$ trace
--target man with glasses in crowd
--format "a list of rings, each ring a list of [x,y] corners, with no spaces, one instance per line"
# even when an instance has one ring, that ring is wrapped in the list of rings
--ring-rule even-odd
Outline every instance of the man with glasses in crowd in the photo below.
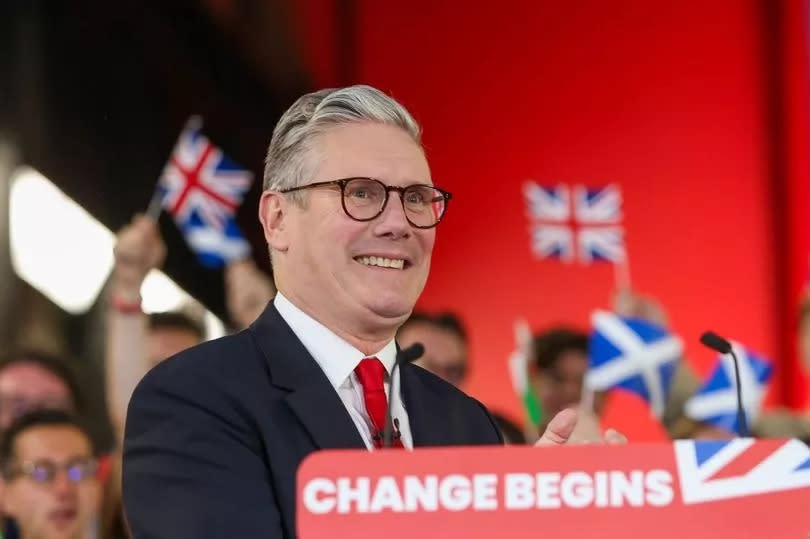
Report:
[[[395,331],[408,318],[427,279],[437,227],[445,214],[451,194],[434,186],[420,140],[420,127],[401,105],[373,87],[358,86],[314,92],[299,98],[282,117],[274,130],[267,157],[259,215],[270,252],[278,293],[257,321],[243,332],[192,348],[158,365],[139,384],[130,403],[125,434],[123,479],[125,512],[135,537],[170,538],[295,537],[295,474],[302,459],[315,450],[330,448],[382,449],[387,396],[398,428],[393,447],[501,444],[503,439],[486,408],[448,383],[414,365],[403,365],[390,390],[390,379],[397,352]],[[562,444],[573,428],[576,414],[563,414],[542,441]]]
[[[87,432],[66,412],[54,410],[39,410],[19,417],[6,431],[0,444],[0,460],[4,484],[3,506],[7,514],[15,518],[21,539],[84,539],[92,536],[95,516],[99,506],[100,490],[92,442]]]

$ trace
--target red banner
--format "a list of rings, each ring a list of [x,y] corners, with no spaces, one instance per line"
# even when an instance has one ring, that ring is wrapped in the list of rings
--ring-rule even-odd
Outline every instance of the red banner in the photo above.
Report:
[[[506,532],[510,539],[535,538],[549,531],[558,536],[585,538],[666,537],[714,538],[721,537],[806,537],[810,531],[807,503],[810,487],[810,449],[799,440],[680,441],[666,444],[630,444],[623,446],[583,446],[559,448],[506,447],[425,449],[413,451],[331,451],[315,453],[302,464],[298,474],[298,532],[301,539],[384,536],[388,539],[435,537],[491,538]]]

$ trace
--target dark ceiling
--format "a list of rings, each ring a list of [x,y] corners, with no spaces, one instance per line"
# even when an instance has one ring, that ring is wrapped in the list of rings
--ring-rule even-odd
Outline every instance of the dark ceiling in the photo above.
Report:
[[[252,170],[257,178],[237,217],[254,249],[255,260],[269,272],[265,246],[255,217],[264,151],[279,113],[310,86],[284,2],[242,1],[193,2],[149,0],[63,2],[13,0],[0,6],[0,131],[16,143],[25,162],[38,169],[114,231],[122,227],[135,212],[145,211],[157,180],[183,124],[191,114],[203,115],[206,135],[237,162]],[[169,249],[164,271],[215,312],[225,315],[221,272],[202,269],[191,254],[171,219],[163,214],[160,225]],[[43,226],[60,226],[43,215]]]

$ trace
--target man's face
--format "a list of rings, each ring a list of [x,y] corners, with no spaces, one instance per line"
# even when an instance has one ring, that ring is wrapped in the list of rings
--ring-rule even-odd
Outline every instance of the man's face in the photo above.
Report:
[[[149,330],[147,340],[149,364],[152,366],[156,365],[165,359],[200,343],[200,339],[196,333],[187,329],[169,327],[163,328],[158,327]]]
[[[457,386],[463,381],[467,360],[467,349],[466,344],[460,336],[448,330],[440,328],[428,323],[418,322],[411,322],[397,334],[397,341],[403,349],[417,342],[422,343],[425,348],[424,355],[415,363],[450,383]]]
[[[3,502],[6,513],[15,518],[23,537],[42,539],[78,539],[85,536],[89,520],[98,509],[100,488],[96,475],[72,481],[64,467],[83,462],[92,457],[90,442],[82,432],[70,425],[34,426],[19,435],[14,444],[14,458],[11,467],[19,467],[28,464],[36,464],[42,467],[53,466],[58,470],[51,481],[38,481],[24,474],[15,475],[7,481]]]
[[[5,430],[17,417],[31,411],[45,408],[72,411],[73,407],[73,400],[71,390],[60,378],[44,368],[32,362],[22,362],[9,365],[0,372],[0,430]]]
[[[287,199],[281,202],[285,211],[274,253],[279,290],[307,312],[329,327],[346,329],[350,332],[378,332],[382,328],[393,330],[407,318],[426,282],[435,238],[435,229],[416,229],[407,222],[398,192],[392,192],[384,212],[372,221],[359,222],[348,217],[342,208],[340,190],[335,186],[306,190],[307,203],[302,207]],[[406,186],[414,184],[431,184],[429,167],[421,149],[402,129],[375,123],[354,123],[327,131],[316,140],[312,158],[318,161],[310,183],[353,177],[371,177],[393,186]],[[370,256],[404,261],[403,268],[381,267],[364,263]]]
[[[581,397],[584,377],[588,367],[588,358],[583,352],[576,350],[569,350],[562,353],[550,368],[538,372],[534,379],[535,390],[545,414],[548,420],[566,407],[578,407]]]

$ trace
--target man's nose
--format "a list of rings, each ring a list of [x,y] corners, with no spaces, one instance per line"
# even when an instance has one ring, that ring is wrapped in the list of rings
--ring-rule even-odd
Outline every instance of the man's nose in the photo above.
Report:
[[[61,470],[54,478],[51,487],[54,493],[60,496],[70,495],[75,492],[76,487],[76,483],[69,479],[67,471]]]
[[[396,192],[390,192],[388,201],[384,210],[377,220],[375,231],[378,235],[397,237],[408,237],[411,233],[411,226],[407,219],[401,197],[400,193]]]

